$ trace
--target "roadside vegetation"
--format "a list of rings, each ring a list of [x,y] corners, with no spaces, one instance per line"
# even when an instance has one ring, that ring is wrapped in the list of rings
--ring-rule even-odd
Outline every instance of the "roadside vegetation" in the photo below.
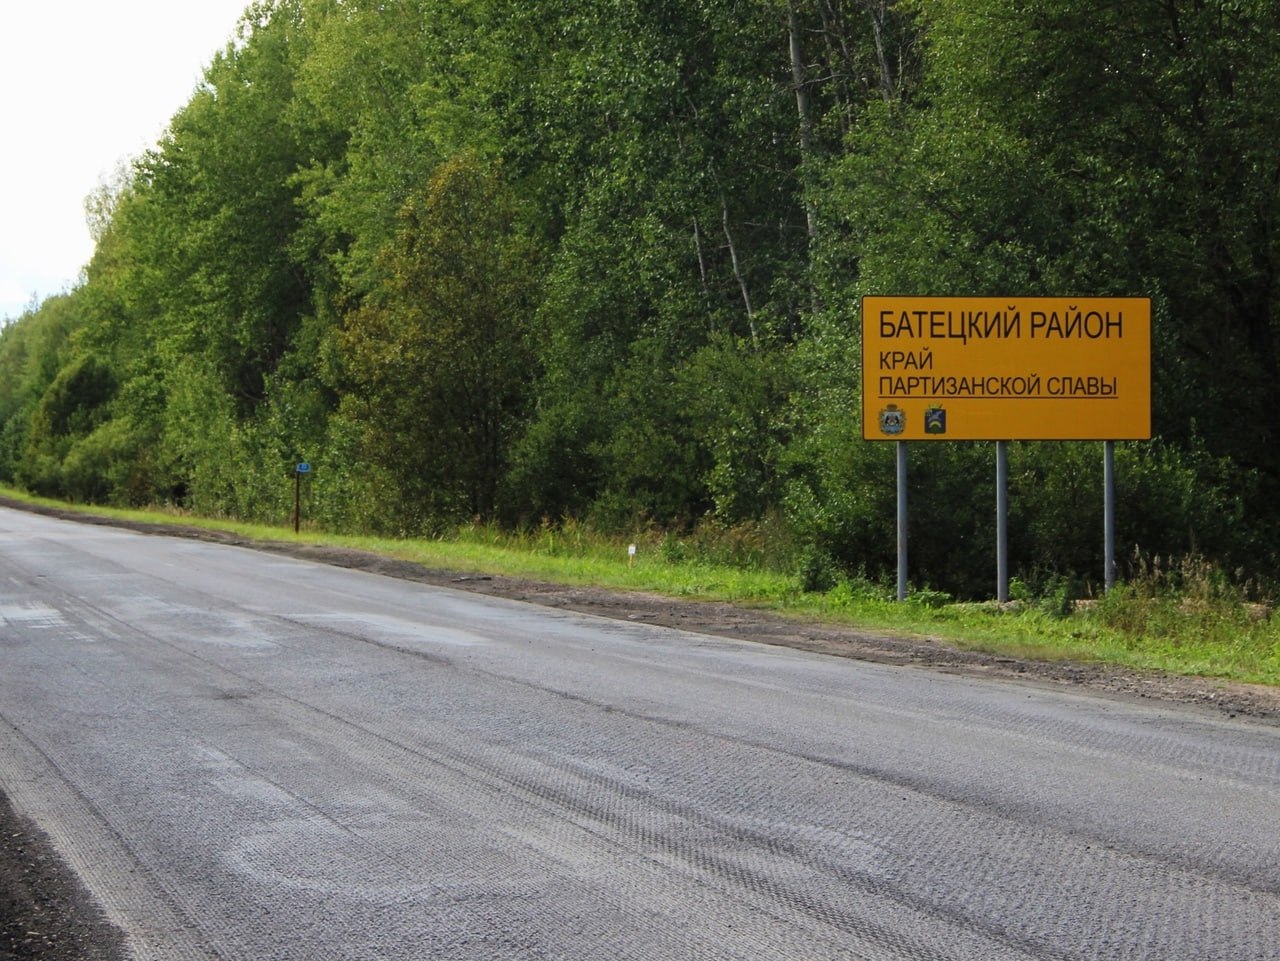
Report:
[[[1280,686],[1280,626],[1268,607],[1202,559],[1188,559],[1169,566],[1155,560],[1137,565],[1135,575],[1102,598],[1079,600],[1065,586],[1034,596],[1022,581],[1013,582],[1011,603],[959,602],[939,590],[917,589],[902,604],[894,599],[895,587],[843,576],[824,588],[806,587],[804,571],[779,569],[758,529],[703,531],[682,538],[650,530],[627,537],[601,535],[575,523],[514,532],[491,525],[468,525],[435,537],[407,539],[325,533],[309,523],[296,535],[291,527],[202,518],[176,509],[147,510],[76,506],[0,488],[0,495],[61,510],[76,510],[129,521],[190,526],[229,532],[256,541],[298,542],[360,550],[465,575],[502,575],[557,583],[659,593],[676,598],[725,601],[800,618],[941,641],[955,647],[1022,659],[1083,662],[1265,685]]]

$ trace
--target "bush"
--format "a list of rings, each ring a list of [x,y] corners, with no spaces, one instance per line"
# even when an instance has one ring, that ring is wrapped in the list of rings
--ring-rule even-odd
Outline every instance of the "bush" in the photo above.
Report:
[[[840,574],[838,566],[832,557],[818,546],[809,544],[802,552],[797,567],[797,574],[802,591],[813,593],[820,593],[829,591],[836,587]]]

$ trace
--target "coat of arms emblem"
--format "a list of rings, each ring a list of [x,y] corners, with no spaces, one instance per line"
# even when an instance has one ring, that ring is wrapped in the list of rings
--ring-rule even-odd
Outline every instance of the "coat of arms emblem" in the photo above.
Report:
[[[904,432],[906,425],[906,413],[895,405],[891,404],[879,412],[879,426],[882,433],[891,436],[899,435]]]

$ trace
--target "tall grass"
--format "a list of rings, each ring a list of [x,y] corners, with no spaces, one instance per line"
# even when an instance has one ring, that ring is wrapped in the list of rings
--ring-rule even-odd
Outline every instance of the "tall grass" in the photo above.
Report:
[[[1086,614],[1119,637],[1126,656],[1145,666],[1189,674],[1249,680],[1269,684],[1280,684],[1280,623],[1271,616],[1273,606],[1248,582],[1242,583],[1202,557],[1193,556],[1174,559],[1139,559],[1134,574],[1093,606]]]

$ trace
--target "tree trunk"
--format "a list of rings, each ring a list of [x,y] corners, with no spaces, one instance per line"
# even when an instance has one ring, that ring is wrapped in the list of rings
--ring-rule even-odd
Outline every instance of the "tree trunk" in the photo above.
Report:
[[[727,241],[734,275],[739,285],[744,302],[751,337],[753,344],[757,344],[757,334],[754,322],[754,312],[749,290],[741,270],[736,248],[729,225],[729,218],[727,206],[722,197],[723,229]]]
[[[799,22],[794,1],[787,5],[789,37],[789,50],[794,90],[799,118],[799,137],[802,168],[808,162],[812,149],[812,122],[800,33]],[[816,214],[806,195],[804,202],[808,235],[811,240],[816,239],[817,233]]]

